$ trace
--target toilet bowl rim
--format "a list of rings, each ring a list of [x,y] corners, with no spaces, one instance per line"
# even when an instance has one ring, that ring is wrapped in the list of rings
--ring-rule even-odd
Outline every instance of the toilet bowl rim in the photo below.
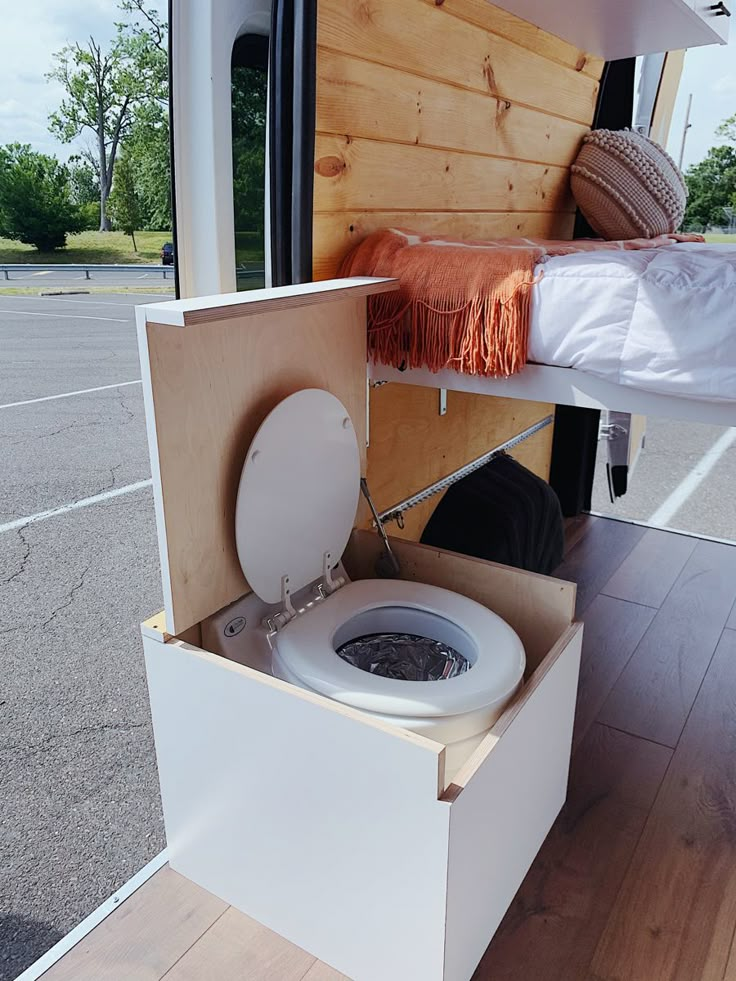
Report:
[[[310,611],[289,624],[277,636],[275,646],[279,659],[304,686],[345,704],[388,715],[431,717],[457,715],[501,702],[514,692],[522,678],[525,666],[524,649],[515,631],[497,614],[468,597],[436,586],[402,580],[358,580],[347,585]],[[402,606],[444,617],[455,623],[466,633],[478,652],[477,660],[469,670],[450,679],[420,682],[386,678],[365,672],[341,659],[332,646],[332,637],[341,625],[361,613],[387,606]],[[495,649],[493,657],[484,653],[491,638]]]

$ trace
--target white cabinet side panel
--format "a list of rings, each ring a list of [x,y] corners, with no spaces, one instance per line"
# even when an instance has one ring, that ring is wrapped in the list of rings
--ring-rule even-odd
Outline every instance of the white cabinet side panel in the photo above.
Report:
[[[445,965],[445,981],[466,981],[470,978],[561,808],[566,794],[582,635],[580,628],[527,702],[452,805],[451,815]]]
[[[437,800],[437,753],[253,678],[237,664],[199,653],[185,645],[162,644],[144,637],[150,697],[171,867],[357,981],[405,981],[410,978],[434,981],[442,980],[450,805]]]

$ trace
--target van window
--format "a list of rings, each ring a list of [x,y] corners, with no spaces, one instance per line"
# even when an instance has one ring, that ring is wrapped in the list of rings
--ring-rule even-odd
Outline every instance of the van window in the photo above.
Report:
[[[265,283],[265,173],[267,118],[268,38],[250,33],[237,39],[233,48],[231,68],[233,175],[233,189],[237,290],[246,290],[263,287]]]

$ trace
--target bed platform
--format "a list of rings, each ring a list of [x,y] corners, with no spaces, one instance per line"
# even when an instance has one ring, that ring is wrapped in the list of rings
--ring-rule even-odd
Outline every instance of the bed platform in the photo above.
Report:
[[[567,555],[557,574],[578,582],[578,612],[586,624],[568,800],[473,977],[475,981],[586,981],[590,977],[659,980],[734,977],[733,902],[736,891],[731,814],[736,803],[732,761],[736,745],[734,694],[736,677],[736,547],[589,516],[570,524]],[[42,981],[202,981],[341,981],[344,976],[164,866],[45,972]]]
[[[371,382],[391,382],[491,396],[574,406],[583,408],[602,409],[730,427],[736,426],[736,401],[713,401],[667,395],[644,391],[628,385],[619,385],[575,369],[529,363],[521,373],[503,379],[469,375],[447,369],[434,373],[426,369],[401,369],[372,362],[368,368]]]

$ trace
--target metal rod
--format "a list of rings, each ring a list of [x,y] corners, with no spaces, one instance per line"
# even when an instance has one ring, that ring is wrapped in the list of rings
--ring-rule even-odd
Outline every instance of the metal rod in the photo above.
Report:
[[[374,511],[374,520],[381,534],[385,534],[382,527],[383,523],[398,519],[406,511],[418,505],[483,466],[499,454],[510,449],[534,435],[552,423],[554,417],[550,415],[535,424],[455,471],[377,515]]]

